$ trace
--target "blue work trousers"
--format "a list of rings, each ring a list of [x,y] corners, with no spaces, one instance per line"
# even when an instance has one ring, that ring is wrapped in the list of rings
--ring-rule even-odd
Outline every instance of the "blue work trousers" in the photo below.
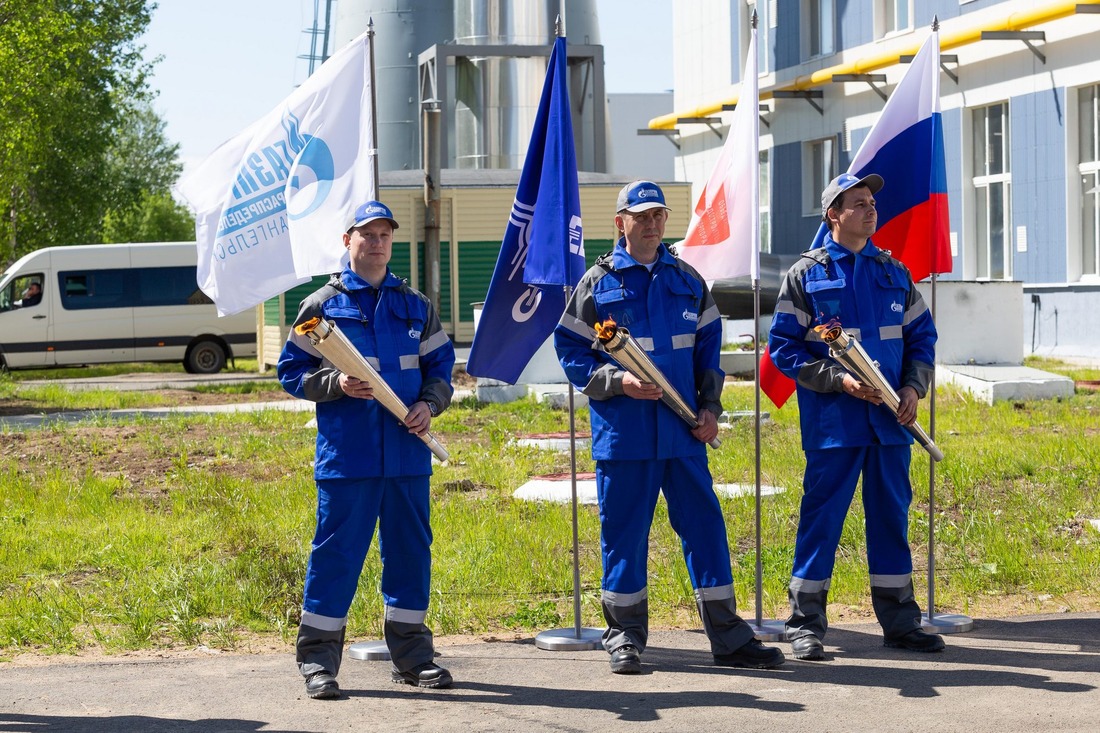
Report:
[[[707,464],[707,456],[641,461],[600,460],[596,466],[597,494],[600,512],[603,561],[603,590],[618,594],[635,594],[645,589],[647,582],[647,563],[649,534],[659,493],[663,490],[667,505],[670,524],[680,538],[689,575],[693,589],[730,585],[732,581],[729,550],[724,520]]]
[[[432,542],[429,500],[429,475],[396,478],[330,479],[317,481],[318,498],[317,525],[306,575],[303,608],[306,612],[335,619],[347,616],[377,522],[379,530],[379,545],[382,567],[381,589],[386,607],[423,613],[428,607],[431,565],[430,547]]]
[[[844,522],[861,473],[869,571],[871,575],[902,575],[912,573],[912,560],[908,537],[908,514],[913,495],[908,473],[912,448],[908,445],[873,445],[861,447],[807,450],[802,500],[792,575],[805,580],[824,581],[831,577]]]

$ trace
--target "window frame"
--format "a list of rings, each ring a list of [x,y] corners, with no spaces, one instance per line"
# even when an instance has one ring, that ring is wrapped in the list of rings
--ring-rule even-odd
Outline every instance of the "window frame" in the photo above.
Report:
[[[973,153],[971,182],[975,212],[973,253],[974,279],[981,281],[1011,281],[1013,277],[1013,251],[1011,191],[1011,151],[1010,108],[1008,100],[971,109],[971,132]],[[996,222],[990,210],[990,197],[995,191],[1000,196],[1001,204],[1000,224],[1001,228],[1000,254],[1002,262],[1002,271],[999,277],[992,276],[995,250],[992,238]],[[1001,108],[1000,149],[999,168],[995,167],[990,142],[990,109]]]
[[[813,216],[821,218],[821,194],[827,184],[838,175],[839,143],[838,135],[833,135],[805,141],[802,148],[803,192],[802,199],[803,217]],[[826,144],[832,148],[830,158],[827,162],[823,153],[820,169],[815,158],[815,147]]]

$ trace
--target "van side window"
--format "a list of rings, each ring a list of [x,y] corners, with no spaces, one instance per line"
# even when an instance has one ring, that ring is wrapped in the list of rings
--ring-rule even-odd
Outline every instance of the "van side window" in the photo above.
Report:
[[[132,306],[132,299],[127,297],[126,270],[120,269],[107,269],[78,272],[60,272],[58,276],[61,288],[61,299],[62,307],[67,310],[127,307]]]
[[[192,305],[205,305],[213,302],[197,287],[195,266],[177,266],[173,267],[158,267],[94,270],[58,273],[62,292],[62,305],[67,310],[127,307],[146,307]]]
[[[198,288],[196,280],[196,266],[179,266],[181,267],[137,268],[131,271],[137,281],[137,306],[196,305],[209,304],[213,302]]]

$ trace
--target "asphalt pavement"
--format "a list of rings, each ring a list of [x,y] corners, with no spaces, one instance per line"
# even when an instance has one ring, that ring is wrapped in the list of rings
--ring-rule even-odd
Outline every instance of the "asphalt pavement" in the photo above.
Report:
[[[612,675],[605,651],[542,651],[530,640],[450,643],[438,639],[439,662],[450,669],[456,681],[450,690],[422,690],[389,682],[389,662],[345,660],[339,678],[344,694],[334,701],[309,700],[290,653],[247,655],[209,653],[199,657],[85,662],[61,660],[24,666],[20,661],[0,663],[0,731],[100,732],[139,731],[175,733],[329,731],[668,731],[973,731],[1095,731],[1100,729],[1100,614],[1065,614],[976,621],[972,632],[948,636],[946,652],[929,655],[884,648],[876,624],[834,625],[826,638],[827,660],[816,662],[789,661],[773,671],[741,670],[713,666],[705,636],[693,631],[654,631],[639,676]]]

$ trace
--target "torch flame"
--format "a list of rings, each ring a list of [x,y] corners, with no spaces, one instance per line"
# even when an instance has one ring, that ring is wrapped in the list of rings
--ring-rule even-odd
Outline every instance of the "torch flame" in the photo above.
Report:
[[[815,326],[814,330],[821,335],[823,341],[827,343],[833,341],[839,337],[842,330],[841,322],[835,318],[822,325]]]
[[[596,323],[594,327],[597,337],[601,342],[605,342],[613,338],[617,331],[617,325],[613,317],[609,317],[601,323]]]
[[[306,335],[313,331],[319,324],[321,319],[318,317],[314,317],[294,327],[295,332],[299,335]]]

